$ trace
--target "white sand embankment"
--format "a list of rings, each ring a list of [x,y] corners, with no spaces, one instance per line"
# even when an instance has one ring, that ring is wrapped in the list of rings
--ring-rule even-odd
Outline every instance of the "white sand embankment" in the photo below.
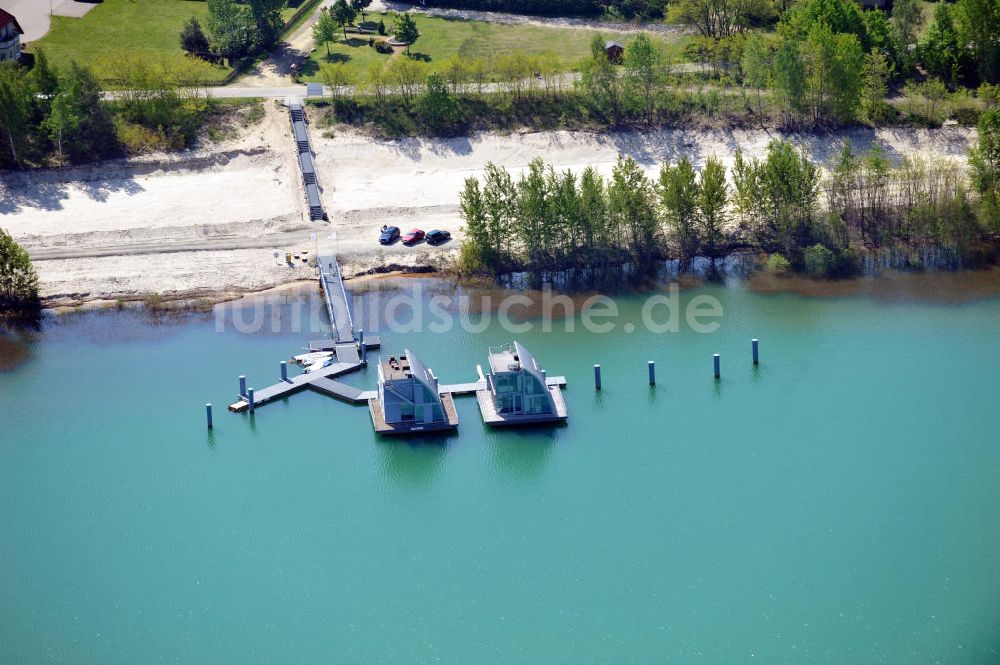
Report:
[[[268,103],[265,120],[234,140],[177,156],[157,156],[126,164],[111,162],[76,170],[0,175],[0,226],[8,228],[35,256],[45,296],[76,301],[157,294],[224,293],[263,289],[312,275],[299,261],[293,268],[274,258],[274,252],[340,252],[348,274],[387,264],[418,265],[441,263],[456,254],[461,238],[458,197],[466,177],[481,177],[487,163],[494,162],[518,174],[537,156],[558,169],[581,171],[589,164],[608,176],[619,154],[631,155],[653,177],[662,162],[688,155],[699,168],[713,154],[728,165],[739,147],[749,156],[763,156],[769,141],[780,135],[763,131],[701,131],[671,130],[601,134],[574,132],[493,133],[443,140],[412,139],[383,141],[337,127],[331,139],[315,128],[311,131],[317,171],[331,224],[305,222],[303,194],[286,112]],[[821,164],[834,159],[845,136],[861,151],[878,142],[896,160],[908,155],[963,160],[976,132],[958,127],[935,130],[884,130],[787,136]],[[381,247],[376,240],[382,224],[451,230],[456,239],[443,247]]]
[[[295,152],[286,112],[268,103],[264,121],[242,132],[238,138],[179,154],[111,161],[75,168],[0,173],[0,224],[30,251],[41,275],[43,296],[79,300],[130,297],[147,293],[230,291],[268,287],[301,277],[302,270],[275,265],[274,251],[309,249],[311,233],[307,220]]]
[[[698,169],[713,155],[730,167],[738,148],[748,157],[764,157],[768,143],[775,138],[788,138],[820,164],[829,164],[836,156],[845,137],[860,151],[868,149],[877,142],[894,159],[917,155],[927,159],[948,158],[963,160],[975,138],[974,130],[953,127],[936,130],[854,130],[836,133],[784,135],[760,130],[669,130],[599,134],[567,131],[503,134],[487,133],[452,139],[428,139],[376,140],[355,131],[337,128],[332,138],[314,137],[319,177],[328,191],[328,213],[343,237],[353,238],[365,231],[369,234],[383,223],[450,230],[460,238],[459,194],[467,177],[481,177],[489,161],[509,169],[517,177],[533,159],[541,157],[558,171],[569,169],[579,173],[589,164],[608,177],[620,154],[633,157],[653,179],[662,163],[688,156]]]

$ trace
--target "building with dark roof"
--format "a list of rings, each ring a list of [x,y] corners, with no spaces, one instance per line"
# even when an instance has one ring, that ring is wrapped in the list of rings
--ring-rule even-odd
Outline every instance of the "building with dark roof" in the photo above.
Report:
[[[20,38],[24,33],[16,18],[8,12],[0,8],[0,62],[5,61],[16,61],[20,59],[21,55],[21,47]]]

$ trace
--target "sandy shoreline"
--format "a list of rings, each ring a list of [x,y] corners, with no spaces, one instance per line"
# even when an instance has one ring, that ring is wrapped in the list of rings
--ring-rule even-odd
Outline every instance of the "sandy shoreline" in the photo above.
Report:
[[[42,295],[50,305],[141,299],[225,298],[313,278],[314,270],[304,261],[318,253],[339,253],[347,276],[389,269],[446,268],[456,255],[462,238],[458,195],[467,177],[480,177],[489,161],[504,166],[516,176],[537,156],[558,169],[580,171],[589,164],[607,176],[620,153],[632,156],[652,176],[662,163],[686,155],[699,167],[711,155],[729,164],[738,148],[750,156],[762,156],[769,141],[783,135],[823,165],[832,162],[845,136],[861,151],[878,142],[894,160],[909,156],[963,160],[976,135],[974,130],[952,127],[937,130],[855,129],[837,133],[784,135],[761,130],[668,130],[600,134],[562,131],[479,134],[462,138],[378,140],[350,128],[310,129],[314,159],[330,223],[308,222],[286,109],[269,101],[264,119],[230,141],[203,144],[186,153],[101,163],[84,167],[26,172],[0,172],[0,224],[32,253],[42,282]],[[379,246],[376,236],[382,224],[452,231],[454,241],[440,247]],[[284,259],[287,251],[300,256],[290,266]]]

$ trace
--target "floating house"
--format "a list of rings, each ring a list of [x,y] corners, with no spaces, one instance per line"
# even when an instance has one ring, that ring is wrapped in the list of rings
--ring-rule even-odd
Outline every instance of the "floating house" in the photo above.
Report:
[[[552,423],[567,420],[567,411],[560,387],[561,379],[548,379],[545,372],[526,348],[518,342],[488,350],[490,371],[485,378],[485,388],[477,390],[477,398],[484,421],[488,424],[497,426],[536,423]]]
[[[401,434],[455,429],[458,425],[458,419],[451,393],[441,393],[437,377],[413,354],[407,349],[403,355],[382,360],[378,364],[378,388],[376,397],[369,399],[368,404],[376,431],[385,434]]]

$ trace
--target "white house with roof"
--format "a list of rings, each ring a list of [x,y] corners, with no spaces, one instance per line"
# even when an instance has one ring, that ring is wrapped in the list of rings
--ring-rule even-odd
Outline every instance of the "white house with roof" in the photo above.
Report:
[[[0,62],[7,61],[16,61],[20,59],[21,55],[21,44],[20,39],[24,32],[15,17],[7,11],[0,9]]]

